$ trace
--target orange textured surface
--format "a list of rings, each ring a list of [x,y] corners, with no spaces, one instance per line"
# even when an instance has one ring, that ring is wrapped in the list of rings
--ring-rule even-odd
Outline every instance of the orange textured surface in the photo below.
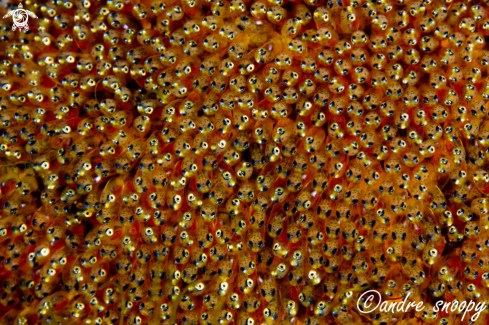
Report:
[[[424,324],[487,324],[487,310],[473,323],[456,313],[436,312],[433,307],[438,300],[489,302],[489,162],[488,79],[489,52],[485,50],[489,29],[489,2],[437,0],[302,0],[179,0],[131,1],[57,0],[39,3],[28,0],[22,4],[35,15],[28,18],[29,29],[11,23],[23,15],[16,2],[3,5],[2,14],[14,14],[0,21],[0,325],[64,324],[83,325],[121,324],[248,325],[283,324],[405,325]],[[424,311],[359,313],[357,300],[367,289],[379,290],[384,300],[424,302]]]

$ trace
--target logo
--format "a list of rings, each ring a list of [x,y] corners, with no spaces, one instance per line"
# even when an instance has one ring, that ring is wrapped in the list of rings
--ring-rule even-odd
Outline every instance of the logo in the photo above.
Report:
[[[410,291],[404,296],[394,300],[391,299],[382,301],[382,295],[377,290],[370,290],[363,293],[357,300],[357,308],[359,312],[364,314],[371,313],[378,309],[379,313],[384,313],[389,312],[394,314],[401,312],[408,313],[411,308],[416,310],[417,313],[421,312],[425,309],[424,302],[417,299],[409,299]],[[451,301],[438,300],[434,306],[430,304],[430,308],[435,314],[441,312],[446,314],[453,313],[461,314],[463,311],[462,322],[468,313],[472,313],[472,317],[469,315],[471,322],[476,322],[482,311],[487,310],[488,305],[484,302],[477,303],[471,300],[467,301],[460,301],[456,298]],[[402,302],[400,301],[402,297]]]
[[[32,12],[28,10],[23,9],[23,6],[20,2],[17,9],[9,11],[3,18],[7,18],[11,16],[12,16],[13,20],[13,25],[12,30],[14,31],[17,29],[21,30],[24,29],[25,31],[29,30],[28,21],[28,16],[30,16],[37,19],[38,17]]]

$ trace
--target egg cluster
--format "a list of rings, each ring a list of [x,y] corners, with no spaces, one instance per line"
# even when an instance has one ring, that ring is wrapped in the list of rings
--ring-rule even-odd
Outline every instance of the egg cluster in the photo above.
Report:
[[[488,308],[476,321],[461,320],[460,313],[435,312],[436,300],[489,302],[489,173],[489,122],[485,105],[489,97],[489,52],[485,50],[485,37],[489,36],[489,14],[486,2],[439,0],[258,0],[168,0],[138,1],[54,0],[42,3],[27,0],[23,6],[39,17],[28,21],[31,28],[13,31],[10,19],[0,20],[0,206],[0,325],[69,324],[201,324],[298,324],[486,324]],[[369,288],[378,290],[386,300],[424,302],[426,308],[420,312],[360,312],[357,300]],[[6,9],[15,10],[18,4],[10,3]]]

